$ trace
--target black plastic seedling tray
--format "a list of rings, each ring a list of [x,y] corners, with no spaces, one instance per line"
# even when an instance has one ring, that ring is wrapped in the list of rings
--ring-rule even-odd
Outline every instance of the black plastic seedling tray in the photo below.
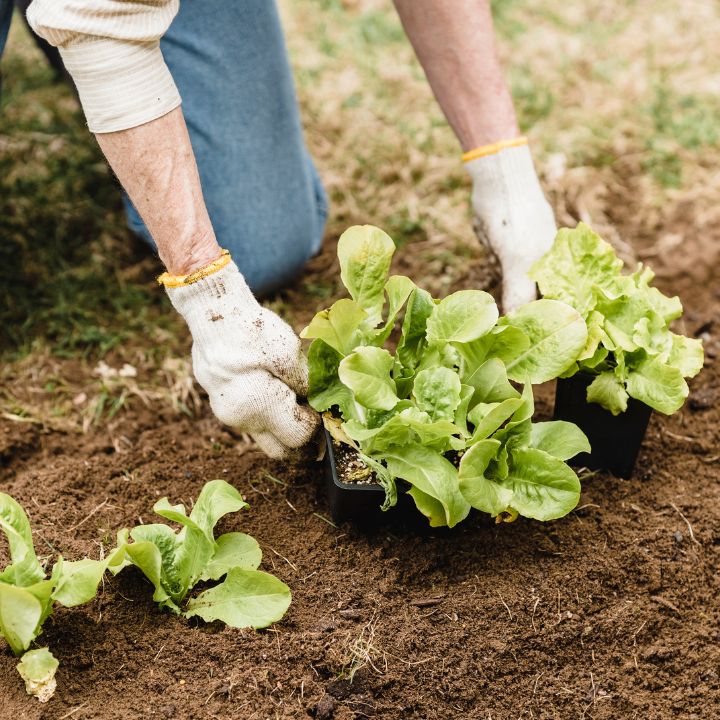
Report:
[[[650,407],[633,398],[629,398],[626,412],[616,416],[596,403],[588,403],[586,399],[587,388],[594,378],[592,375],[579,373],[569,378],[557,380],[554,419],[569,421],[578,425],[587,436],[592,449],[590,453],[581,453],[569,461],[572,465],[607,470],[622,478],[629,478],[632,474],[639,451],[646,432],[652,411]]]
[[[325,477],[330,513],[334,521],[339,522],[355,518],[361,518],[374,519],[382,513],[380,509],[385,497],[385,492],[379,484],[354,484],[342,482],[338,477],[333,440],[330,434],[325,429],[326,451],[324,462]]]
[[[366,484],[346,483],[339,479],[336,462],[336,455],[334,442],[328,431],[324,429],[326,442],[326,453],[323,463],[330,514],[335,522],[351,520],[364,524],[373,525],[392,518],[414,521],[419,519],[426,524],[425,518],[415,509],[412,498],[403,491],[410,487],[399,481],[398,486],[398,500],[396,506],[385,512],[380,510],[385,498],[385,491],[378,483]]]

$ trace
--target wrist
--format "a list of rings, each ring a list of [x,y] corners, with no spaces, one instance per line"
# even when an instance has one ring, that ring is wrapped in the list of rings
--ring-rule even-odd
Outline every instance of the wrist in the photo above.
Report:
[[[466,125],[457,135],[464,155],[478,148],[496,144],[497,142],[520,138],[522,134],[514,115],[514,110],[510,104],[507,114],[500,113],[492,107],[483,111],[479,117],[475,112]],[[487,113],[498,112],[493,122],[488,122]]]
[[[456,100],[462,100],[462,117],[456,119],[455,130],[463,152],[466,153],[476,148],[493,144],[499,141],[517,138],[521,135],[513,103],[504,81],[500,79],[499,86],[488,85],[467,87],[456,90]]]
[[[255,314],[262,308],[255,299],[229,253],[226,249],[219,258],[188,275],[176,276],[164,273],[157,278],[159,284],[163,285],[173,306],[185,319],[195,340],[200,340],[201,336],[208,338],[214,337],[227,326],[217,321],[233,316],[239,318],[251,314]]]
[[[211,276],[217,274],[231,264],[236,271],[238,269],[234,264],[228,250],[219,249],[219,255],[208,263],[204,263],[198,268],[186,274],[172,274],[168,272],[163,273],[157,277],[157,282],[167,288],[182,288],[190,286],[201,286],[201,281],[205,280]],[[237,275],[242,279],[238,270]],[[198,287],[193,289],[198,292]],[[208,284],[204,283],[203,287]]]
[[[209,263],[186,275],[173,275],[166,272],[157,277],[158,284],[164,286],[171,300],[175,306],[175,299],[180,299],[183,306],[187,300],[192,305],[202,304],[208,301],[213,302],[231,303],[238,307],[250,305],[260,307],[231,256],[229,250],[221,250],[219,256]],[[185,314],[183,308],[176,307],[181,314]]]
[[[504,150],[514,147],[528,146],[528,140],[526,136],[522,136],[518,132],[503,137],[502,139],[480,145],[473,146],[462,154],[462,161],[467,164],[480,158],[499,154]]]
[[[527,142],[526,138],[517,138],[478,148],[465,154],[465,167],[473,182],[473,205],[477,214],[504,212],[504,207],[510,204],[514,207],[521,205],[535,205],[545,199]]]
[[[177,242],[168,247],[163,248],[160,254],[161,259],[166,267],[169,274],[176,276],[187,276],[205,267],[220,257],[223,252],[216,239],[214,232],[211,228],[194,234],[189,240]]]

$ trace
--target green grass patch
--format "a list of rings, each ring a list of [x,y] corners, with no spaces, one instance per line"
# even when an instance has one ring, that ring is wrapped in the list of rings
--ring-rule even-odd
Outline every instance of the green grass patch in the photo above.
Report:
[[[100,356],[158,324],[168,326],[163,317],[169,317],[163,296],[150,285],[153,264],[150,260],[141,282],[125,282],[118,268],[137,262],[133,237],[126,228],[119,189],[86,125],[70,88],[55,79],[19,23],[15,22],[3,68],[3,87],[0,141],[6,146],[0,157],[0,347],[5,357],[21,356],[40,346],[49,346],[56,356]]]

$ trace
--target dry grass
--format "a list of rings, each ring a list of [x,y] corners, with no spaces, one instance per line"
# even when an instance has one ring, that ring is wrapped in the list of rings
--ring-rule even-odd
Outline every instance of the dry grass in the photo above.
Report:
[[[0,129],[0,282],[0,336],[5,345],[0,410],[7,417],[84,430],[101,425],[132,403],[147,403],[192,413],[198,401],[189,376],[186,332],[152,284],[153,262],[138,259],[130,249],[116,190],[83,124],[71,92],[56,87],[16,22],[6,59],[6,95]],[[607,1],[499,0],[493,3],[501,48],[523,126],[530,135],[538,166],[561,225],[586,220],[608,237],[628,260],[671,256],[682,265],[682,240],[691,233],[703,238],[709,257],[719,260],[720,194],[720,43],[720,9],[704,0]],[[403,269],[439,296],[451,287],[479,283],[483,264],[469,223],[468,186],[454,141],[388,2],[377,0],[281,0],[308,140],[331,197],[330,237],[356,222],[372,222],[388,229],[398,242]],[[291,299],[279,295],[270,306],[299,322],[338,290],[330,267],[309,274]],[[92,375],[101,360],[118,370],[127,362],[137,369],[137,377]]]
[[[193,382],[189,357],[166,357],[159,363],[146,359],[142,353],[136,353],[136,365],[126,362],[113,366],[102,360],[94,364],[86,361],[55,358],[48,350],[35,352],[20,360],[5,364],[0,371],[0,417],[16,422],[34,423],[46,429],[87,432],[102,426],[115,425],[125,409],[135,403],[193,416],[200,410],[201,401],[197,386]]]
[[[387,656],[379,647],[376,638],[376,620],[374,616],[370,621],[363,626],[359,634],[347,633],[341,646],[339,655],[340,669],[339,675],[352,683],[357,673],[364,668],[368,668],[378,675],[386,674],[388,667]]]

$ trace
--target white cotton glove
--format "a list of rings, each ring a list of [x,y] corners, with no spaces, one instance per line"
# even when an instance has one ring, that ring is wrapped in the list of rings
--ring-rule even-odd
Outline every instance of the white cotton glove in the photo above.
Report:
[[[211,407],[218,420],[236,430],[250,434],[264,452],[274,458],[282,457],[291,449],[299,448],[311,439],[319,423],[318,415],[308,406],[299,404],[296,399],[307,395],[307,367],[299,339],[290,327],[274,313],[264,308],[257,302],[235,264],[230,262],[225,267],[190,283],[174,287],[160,278],[174,307],[184,317],[193,338],[192,360],[195,377],[208,394]]]
[[[542,191],[526,141],[519,138],[465,153],[466,167],[473,181],[472,204],[475,217],[475,230],[480,240],[500,261],[503,279],[502,310],[506,313],[536,298],[535,284],[527,275],[528,268],[552,246],[556,233],[554,214]]]

